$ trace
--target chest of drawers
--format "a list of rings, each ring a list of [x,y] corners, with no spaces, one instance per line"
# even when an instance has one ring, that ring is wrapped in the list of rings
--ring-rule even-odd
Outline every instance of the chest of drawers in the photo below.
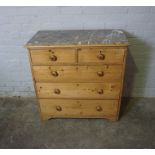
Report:
[[[51,118],[106,118],[112,120],[118,120],[121,101],[124,74],[126,57],[128,45],[127,39],[122,31],[114,30],[69,30],[64,31],[39,31],[26,45],[29,52],[29,55],[34,85],[42,120],[47,120]]]

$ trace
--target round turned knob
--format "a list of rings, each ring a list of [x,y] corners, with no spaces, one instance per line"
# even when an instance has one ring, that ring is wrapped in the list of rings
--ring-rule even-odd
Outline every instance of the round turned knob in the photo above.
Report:
[[[56,110],[58,111],[62,111],[62,110],[61,106],[56,106]]]
[[[101,77],[104,76],[104,72],[100,71],[96,73],[98,74],[97,75]]]
[[[102,111],[102,107],[101,106],[97,106],[96,109],[98,111]]]
[[[55,89],[54,92],[56,94],[60,94],[61,93],[60,89]]]
[[[58,75],[58,72],[56,71],[52,71],[51,74],[55,77],[59,76]]]
[[[98,94],[103,94],[103,89],[100,89],[96,92],[98,92]]]
[[[97,58],[101,60],[104,60],[105,59],[105,55],[104,54],[101,54],[97,55]]]
[[[50,57],[51,61],[56,61],[57,59],[58,58],[54,55],[53,55],[51,56]]]

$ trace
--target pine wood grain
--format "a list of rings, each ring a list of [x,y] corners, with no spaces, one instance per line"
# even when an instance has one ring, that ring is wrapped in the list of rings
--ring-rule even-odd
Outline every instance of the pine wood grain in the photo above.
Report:
[[[94,63],[111,64],[123,64],[124,53],[124,49],[113,49],[115,48],[111,49],[97,48],[88,48],[86,49],[81,49],[79,52],[79,63]],[[100,56],[103,56],[103,58],[101,57],[100,59]]]
[[[57,118],[55,117],[62,118],[66,117],[79,118],[110,118],[112,119],[116,117],[117,111],[118,100],[70,100],[62,99],[64,100],[58,99],[39,99],[39,101],[41,109],[42,114],[44,119],[46,120],[50,118]]]
[[[122,66],[120,65],[115,66],[111,65],[104,65],[102,66],[33,66],[33,71],[34,77],[36,82],[118,82],[121,80]]]
[[[31,51],[32,64],[35,65],[49,65],[65,63],[74,63],[72,64],[76,63],[76,53],[75,55],[76,49],[70,49],[66,48],[64,49],[51,49],[45,50],[47,49],[39,50],[31,50],[30,53]],[[56,57],[56,60],[53,60],[51,59],[53,56]]]
[[[119,81],[118,83],[36,83],[38,97],[41,98],[74,98],[91,99],[117,99],[119,98],[120,88],[121,85]],[[55,92],[55,90],[57,90],[60,92]]]

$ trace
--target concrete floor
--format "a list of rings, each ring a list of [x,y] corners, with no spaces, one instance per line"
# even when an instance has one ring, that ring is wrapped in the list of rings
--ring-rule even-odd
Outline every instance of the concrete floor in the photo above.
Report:
[[[124,99],[122,109],[122,116],[119,122],[112,122],[107,120],[101,119],[54,119],[41,123],[40,121],[35,99],[19,98],[2,98],[0,101],[0,148],[155,148],[155,99],[150,98],[146,99],[142,98],[138,98]]]

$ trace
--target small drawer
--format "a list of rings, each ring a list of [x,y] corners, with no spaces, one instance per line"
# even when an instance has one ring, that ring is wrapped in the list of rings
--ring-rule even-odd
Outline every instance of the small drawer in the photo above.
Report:
[[[39,99],[40,107],[42,115],[47,118],[62,117],[83,118],[81,117],[88,118],[115,118],[117,114],[118,100],[72,100],[62,99],[64,100],[58,99]]]
[[[125,50],[123,49],[116,49],[118,48],[114,49],[108,48],[107,49],[101,48],[84,48],[80,50],[79,49],[78,57],[79,55],[79,60],[78,58],[79,63],[97,63],[102,64],[100,63],[105,64],[123,64],[124,54]]]
[[[118,82],[121,80],[122,66],[120,65],[104,65],[102,66],[33,66],[33,71],[34,77],[36,82]]]
[[[85,99],[119,99],[120,87],[120,82],[116,83],[36,83],[38,97],[41,98],[72,98],[76,99],[80,98]]]
[[[31,57],[32,65],[46,65],[63,64],[72,64],[76,63],[76,56],[75,51],[77,50],[70,48],[59,48],[57,49],[50,49],[36,50],[32,50],[30,51]]]

